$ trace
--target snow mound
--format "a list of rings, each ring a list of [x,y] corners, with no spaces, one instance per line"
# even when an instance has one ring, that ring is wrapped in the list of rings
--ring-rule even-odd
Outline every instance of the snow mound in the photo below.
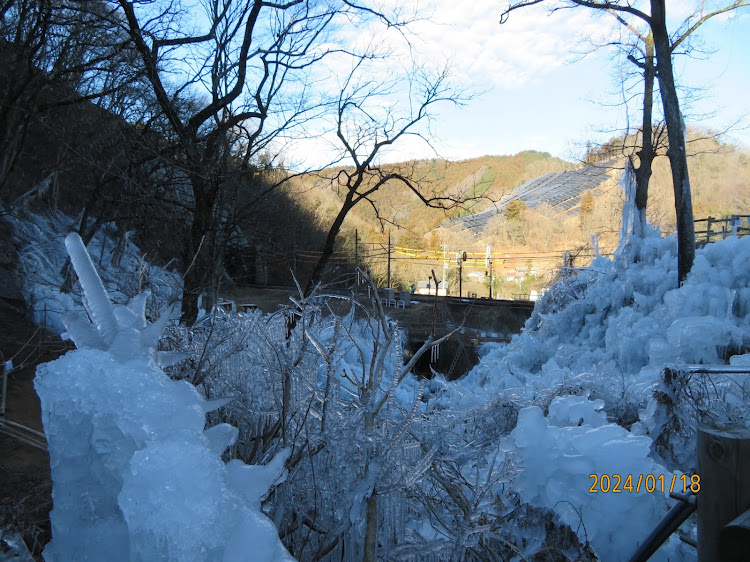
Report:
[[[145,296],[135,297],[128,306],[113,306],[78,234],[70,234],[65,242],[84,292],[84,302],[92,321],[77,315],[65,316],[67,327],[78,349],[38,368],[34,384],[41,401],[52,470],[54,507],[50,515],[53,538],[44,551],[45,560],[237,560],[242,559],[291,560],[272,523],[260,511],[259,499],[281,475],[288,451],[282,450],[267,467],[246,467],[237,460],[225,465],[220,456],[237,437],[236,429],[223,424],[204,431],[205,415],[215,404],[206,402],[188,382],[170,380],[159,367],[181,357],[177,355],[160,356],[155,349],[169,314],[150,324],[144,317]]]

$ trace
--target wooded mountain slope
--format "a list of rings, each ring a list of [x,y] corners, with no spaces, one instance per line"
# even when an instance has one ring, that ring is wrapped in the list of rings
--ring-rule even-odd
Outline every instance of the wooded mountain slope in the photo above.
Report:
[[[426,207],[401,184],[387,185],[376,194],[377,214],[374,206],[360,205],[347,218],[338,247],[343,254],[354,255],[354,230],[358,236],[360,262],[369,265],[377,276],[386,280],[386,250],[389,233],[393,247],[423,250],[424,254],[400,255],[393,249],[391,275],[393,286],[405,286],[429,277],[431,269],[449,267],[448,277],[456,281],[458,270],[454,258],[457,251],[466,251],[475,257],[463,266],[463,275],[475,274],[463,280],[464,292],[487,294],[489,281],[483,258],[487,244],[491,245],[493,254],[506,255],[508,259],[498,260],[492,293],[507,296],[543,288],[556,268],[563,263],[563,251],[577,257],[576,265],[584,265],[592,254],[591,237],[597,234],[600,252],[607,253],[616,247],[624,198],[618,182],[625,159],[614,158],[609,180],[582,195],[574,208],[561,211],[543,203],[529,210],[522,204],[509,206],[499,203],[526,181],[549,173],[572,169],[580,166],[539,152],[529,151],[510,156],[488,156],[456,162],[432,160],[393,164],[393,170],[409,171],[437,193],[468,196],[471,200],[460,209],[448,213]],[[689,139],[691,183],[696,218],[725,216],[750,211],[750,153],[720,142],[701,131],[691,131]],[[314,176],[303,176],[296,181],[293,190],[296,201],[311,213],[320,229],[326,229],[337,212],[340,198],[335,177],[324,172]],[[668,159],[662,156],[655,160],[648,210],[649,219],[667,235],[675,230],[674,205]],[[454,231],[442,227],[451,219],[490,209],[495,206],[501,210],[480,233]],[[450,262],[446,267],[444,254]]]

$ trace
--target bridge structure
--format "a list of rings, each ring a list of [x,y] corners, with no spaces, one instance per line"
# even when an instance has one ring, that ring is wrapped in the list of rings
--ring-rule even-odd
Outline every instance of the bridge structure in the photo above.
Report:
[[[527,300],[507,300],[480,298],[467,298],[418,295],[412,298],[411,303],[403,307],[387,307],[387,314],[399,322],[399,326],[406,332],[408,344],[407,354],[415,352],[430,335],[436,338],[455,330],[455,334],[448,340],[421,357],[414,369],[418,375],[431,376],[432,372],[438,372],[450,379],[455,378],[469,371],[478,361],[478,347],[487,342],[505,343],[510,341],[514,334],[520,333],[526,321],[531,316],[535,303]]]
[[[487,342],[508,342],[514,334],[520,333],[526,321],[531,315],[535,303],[527,300],[506,300],[482,298],[464,298],[429,295],[409,295],[409,303],[393,297],[401,295],[380,290],[380,297],[387,315],[397,321],[406,336],[405,355],[410,356],[431,336],[438,338],[452,331],[457,331],[450,339],[423,356],[415,368],[418,375],[431,376],[433,370],[453,379],[469,371],[478,361],[478,347]],[[260,310],[266,313],[276,312],[282,307],[292,304],[290,297],[299,297],[297,289],[292,287],[255,285],[242,287],[223,295],[222,305],[228,310]],[[365,310],[370,306],[370,297],[366,290],[357,291],[337,289],[324,291],[327,295],[348,296],[356,299]],[[336,314],[347,314],[350,306],[341,298],[331,298],[327,303]],[[317,298],[325,299],[325,295]]]

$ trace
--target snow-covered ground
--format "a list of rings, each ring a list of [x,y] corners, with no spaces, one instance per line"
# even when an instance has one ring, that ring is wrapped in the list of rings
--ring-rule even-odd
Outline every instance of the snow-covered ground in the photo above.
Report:
[[[675,239],[652,232],[629,238],[613,260],[599,258],[586,270],[559,281],[538,304],[524,331],[507,344],[486,344],[478,365],[459,381],[421,380],[404,373],[402,351],[395,327],[388,319],[351,314],[342,319],[323,315],[320,304],[301,302],[297,313],[226,315],[209,318],[190,330],[170,324],[159,348],[188,355],[190,359],[166,369],[171,378],[197,383],[197,394],[183,381],[172,389],[152,353],[155,343],[142,314],[146,299],[131,301],[138,291],[121,289],[126,276],[110,266],[113,243],[104,237],[88,245],[115,303],[132,305],[108,308],[98,296],[86,301],[59,292],[64,217],[54,224],[37,219],[16,229],[30,240],[23,261],[27,295],[36,308],[44,300],[63,310],[87,311],[92,323],[68,314],[67,330],[82,349],[39,371],[61,375],[71,384],[53,383],[47,395],[63,392],[64,405],[45,406],[45,426],[55,427],[54,416],[106,421],[103,428],[64,442],[81,442],[65,477],[77,483],[77,495],[99,474],[94,456],[108,450],[128,450],[111,473],[100,485],[108,488],[83,516],[97,520],[101,503],[114,509],[125,535],[103,539],[127,541],[132,552],[174,540],[172,559],[188,559],[178,553],[217,518],[196,523],[188,506],[208,502],[199,512],[219,516],[225,508],[272,519],[289,551],[300,559],[361,559],[368,522],[376,521],[378,556],[394,560],[453,560],[473,552],[493,552],[499,558],[521,560],[552,547],[558,559],[577,559],[587,549],[603,560],[627,560],[674,502],[659,490],[635,489],[638,476],[668,483],[696,471],[695,432],[698,421],[732,422],[747,426],[750,418],[749,377],[739,374],[694,375],[689,364],[750,365],[750,238],[731,238],[698,250],[692,272],[678,289]],[[182,430],[125,430],[118,420],[132,410],[141,420],[170,410],[157,403],[121,398],[146,393],[147,378],[195,415],[187,438]],[[240,430],[228,453],[256,466],[272,462],[251,502],[234,482],[234,465],[218,462],[219,446],[231,442],[227,421]],[[152,284],[153,319],[175,295],[176,279],[134,257],[127,267],[170,282]],[[64,514],[59,467],[55,479],[54,549],[59,558],[75,520]],[[673,537],[653,559],[694,560],[696,552]],[[224,529],[207,548],[205,560],[219,559],[233,531]],[[229,399],[206,417],[216,433],[203,432],[204,401],[223,397]],[[197,484],[184,467],[193,461],[212,473]],[[621,493],[603,492],[602,475],[620,479]],[[129,518],[146,504],[154,504],[154,512],[137,524]],[[286,477],[265,494],[285,458]],[[166,516],[171,502],[179,499],[183,516]],[[112,404],[130,404],[111,416]],[[85,294],[97,287],[89,275]]]

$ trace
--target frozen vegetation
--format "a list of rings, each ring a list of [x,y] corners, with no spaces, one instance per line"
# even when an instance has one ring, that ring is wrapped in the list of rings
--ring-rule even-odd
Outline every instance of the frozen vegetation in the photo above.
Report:
[[[221,404],[204,400],[192,385],[183,381],[170,381],[159,366],[183,358],[175,354],[155,351],[169,312],[152,324],[145,317],[145,294],[133,298],[127,306],[113,305],[78,234],[70,234],[64,241],[81,285],[89,321],[73,311],[64,317],[68,332],[78,349],[40,367],[34,383],[42,403],[44,429],[48,439],[53,482],[52,540],[43,551],[46,560],[97,560],[106,554],[108,560],[291,560],[279,539],[274,526],[260,511],[260,500],[274,481],[283,479],[286,449],[265,467],[251,467],[237,460],[224,464],[220,456],[237,437],[237,429],[223,423],[204,430],[205,414]]]
[[[84,312],[80,291],[74,286],[71,291],[61,291],[67,271],[67,255],[64,245],[65,234],[77,229],[79,221],[71,218],[60,212],[48,212],[40,215],[20,210],[15,214],[7,214],[3,218],[11,223],[14,229],[16,241],[24,246],[19,262],[27,305],[33,312],[36,323],[59,333],[65,330],[63,315],[67,312],[78,310]],[[104,224],[86,246],[96,265],[105,287],[114,303],[125,304],[135,295],[148,291],[146,302],[147,314],[158,315],[158,311],[180,298],[180,277],[175,273],[153,265],[146,261],[136,246],[112,224]]]
[[[263,545],[280,558],[291,555],[300,560],[361,560],[367,552],[388,560],[534,559],[539,560],[627,560],[674,502],[661,492],[589,493],[593,474],[688,476],[696,468],[695,429],[700,419],[749,423],[748,377],[734,374],[696,375],[689,364],[749,365],[750,239],[732,238],[699,250],[688,281],[676,289],[676,241],[649,230],[631,237],[627,220],[624,241],[614,260],[599,258],[589,268],[563,276],[538,304],[524,331],[507,344],[486,344],[479,365],[458,381],[416,379],[404,359],[398,327],[377,308],[355,306],[342,318],[329,313],[325,299],[303,300],[274,314],[209,314],[190,329],[168,321],[167,298],[143,297],[131,288],[108,298],[82,248],[72,251],[84,299],[57,292],[63,259],[28,250],[27,293],[37,302],[41,293],[78,313],[64,315],[68,333],[79,349],[39,369],[38,381],[52,455],[54,484],[53,541],[45,552],[48,559],[82,559],[80,549],[123,553],[123,559],[166,559],[247,560]],[[694,560],[696,552],[673,536],[653,559]],[[119,279],[105,239],[91,249],[111,281]],[[50,263],[44,290],[33,285],[45,263]],[[153,324],[143,318],[147,299],[152,307]],[[152,280],[170,277],[152,269]]]

